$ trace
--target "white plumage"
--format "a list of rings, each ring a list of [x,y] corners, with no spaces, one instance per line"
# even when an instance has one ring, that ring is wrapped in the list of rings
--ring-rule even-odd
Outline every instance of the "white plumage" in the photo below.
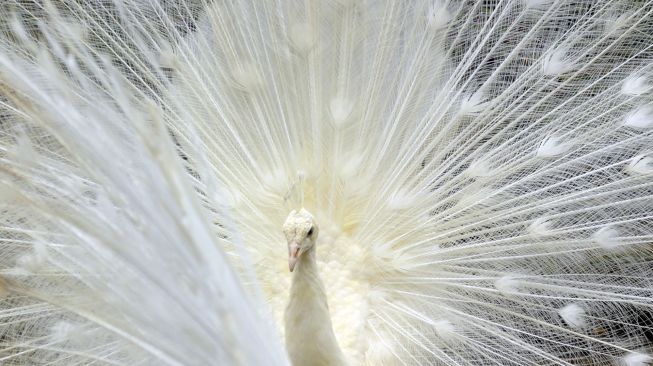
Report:
[[[294,271],[289,299],[284,318],[286,345],[291,362],[295,366],[339,366],[347,363],[334,334],[324,287],[317,268],[316,241],[318,237],[318,226],[312,215],[302,208],[299,212],[292,210],[284,224],[284,233],[288,242],[289,264],[290,273]]]
[[[387,365],[645,365],[652,361],[653,321],[653,249],[653,1],[535,0],[298,1],[114,0],[100,2],[9,0],[0,5],[0,363],[8,365],[261,365],[314,364]],[[308,245],[289,274],[288,249]],[[302,206],[300,217],[283,227],[289,212]],[[308,228],[319,225],[319,238],[309,240]]]

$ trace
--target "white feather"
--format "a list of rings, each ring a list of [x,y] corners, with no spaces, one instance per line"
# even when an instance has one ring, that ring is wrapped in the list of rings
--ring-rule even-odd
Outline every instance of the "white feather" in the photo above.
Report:
[[[625,30],[633,14],[629,11],[624,12],[621,8],[607,15],[605,19],[605,33],[609,35],[617,35]]]
[[[437,334],[442,340],[447,341],[453,341],[455,338],[455,333],[456,331],[454,325],[448,320],[438,320],[434,322],[434,327]]]
[[[650,355],[644,353],[636,352],[631,352],[621,358],[621,366],[648,366],[653,359]]]
[[[642,75],[632,75],[623,82],[622,88],[622,92],[627,95],[638,96],[643,94],[652,89],[653,87],[647,77]]]
[[[232,72],[232,76],[236,87],[241,89],[245,91],[253,91],[257,88],[261,86],[262,82],[261,78],[257,69],[251,62],[241,62],[235,67]]]
[[[585,310],[577,304],[573,303],[565,306],[558,311],[563,320],[571,327],[576,328],[582,328],[586,326]]]
[[[624,123],[624,125],[635,129],[641,130],[648,129],[653,127],[653,105],[646,105],[638,108],[626,116]]]
[[[446,26],[450,21],[452,17],[447,8],[446,4],[440,1],[436,1],[431,7],[428,18],[428,25],[434,30],[438,30]]]
[[[629,163],[626,168],[627,172],[634,175],[641,174],[645,175],[648,174],[653,173],[653,158],[648,156],[642,155],[638,155],[630,159]]]
[[[494,172],[493,168],[490,165],[485,159],[480,159],[471,163],[465,172],[472,177],[486,177],[492,175]]]
[[[489,105],[489,101],[487,101],[483,91],[479,90],[471,95],[464,96],[461,102],[459,112],[461,115],[465,115],[477,113],[481,111]]]
[[[568,55],[569,49],[567,46],[560,46],[552,50],[544,61],[543,66],[543,71],[544,75],[551,76],[556,76],[561,75],[573,70],[578,66],[572,61],[571,61]]]
[[[552,228],[552,221],[545,217],[539,217],[532,221],[528,228],[529,233],[535,236],[540,236],[547,235],[551,234]]]
[[[563,154],[570,150],[571,144],[563,140],[560,137],[553,135],[547,137],[542,141],[537,150],[537,156],[543,158],[552,158]]]
[[[508,274],[498,278],[495,282],[494,287],[505,295],[513,294],[519,292],[521,283],[515,276]]]
[[[330,102],[330,111],[334,124],[339,127],[346,123],[350,118],[354,107],[354,103],[350,101],[343,98],[333,98]]]
[[[613,227],[609,226],[605,226],[596,231],[592,236],[593,240],[605,249],[611,250],[621,245],[619,238],[619,232]]]
[[[314,28],[311,24],[303,22],[295,24],[291,26],[290,31],[290,39],[292,43],[299,51],[303,52],[307,52],[311,50],[315,45],[316,41],[316,36]]]

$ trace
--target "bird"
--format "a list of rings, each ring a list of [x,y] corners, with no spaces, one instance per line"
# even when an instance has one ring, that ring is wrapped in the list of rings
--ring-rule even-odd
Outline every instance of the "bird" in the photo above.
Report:
[[[112,0],[85,2],[67,0],[4,0],[0,6],[0,365],[600,365],[645,366],[653,362],[653,0],[339,0],[307,1]]]
[[[308,211],[302,208],[299,212],[295,210],[291,211],[283,226],[288,245],[289,261],[289,271],[293,272],[296,266],[298,271],[293,275],[288,305],[285,311],[285,336],[288,353],[293,366],[312,365],[337,366],[346,364],[346,360],[336,340],[331,322],[324,286],[317,270],[316,251],[316,240],[318,236],[319,229],[312,216]]]

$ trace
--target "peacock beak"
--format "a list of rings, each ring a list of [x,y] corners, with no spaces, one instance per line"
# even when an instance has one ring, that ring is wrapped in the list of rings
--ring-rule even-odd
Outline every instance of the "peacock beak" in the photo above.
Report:
[[[289,272],[293,272],[295,266],[301,254],[301,249],[299,245],[294,243],[290,245],[289,250]]]

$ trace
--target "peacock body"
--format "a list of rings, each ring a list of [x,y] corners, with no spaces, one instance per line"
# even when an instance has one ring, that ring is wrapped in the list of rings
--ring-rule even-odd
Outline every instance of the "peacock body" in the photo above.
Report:
[[[328,323],[349,365],[607,365],[642,366],[652,361],[653,306],[653,1],[535,0],[298,1],[114,0],[101,2],[10,0],[0,6],[0,363],[10,365],[289,365],[289,356],[322,346],[314,338],[287,334],[283,315],[289,311],[315,330]],[[329,318],[313,316],[308,307],[293,306],[292,278],[282,227],[289,212],[305,207],[320,227],[314,254]]]

